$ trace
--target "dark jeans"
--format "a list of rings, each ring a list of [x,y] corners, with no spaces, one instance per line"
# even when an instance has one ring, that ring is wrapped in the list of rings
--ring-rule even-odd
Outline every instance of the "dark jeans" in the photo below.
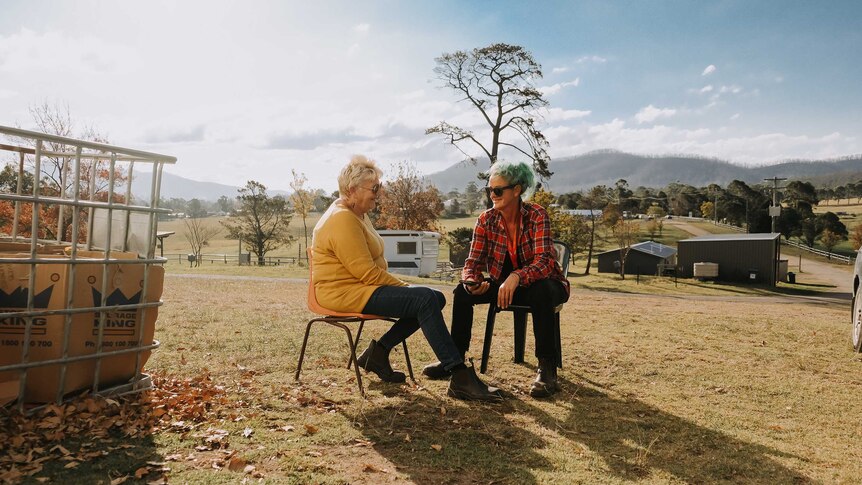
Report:
[[[550,279],[542,279],[527,287],[518,287],[513,296],[512,305],[529,305],[531,309],[535,341],[536,357],[541,358],[556,359],[556,347],[554,338],[554,307],[568,300],[568,296],[563,285],[558,281]],[[482,295],[471,295],[465,290],[463,285],[459,284],[454,291],[454,300],[452,310],[452,337],[462,356],[466,353],[470,344],[473,320],[473,306],[477,304],[485,304],[496,301],[499,284],[492,282],[488,291]]]
[[[440,292],[431,288],[414,286],[406,287],[384,286],[375,290],[362,312],[400,319],[380,338],[379,343],[390,349],[398,345],[417,330],[421,328],[434,353],[447,370],[463,362],[463,358],[456,347],[448,331],[441,311],[445,304],[445,296]]]

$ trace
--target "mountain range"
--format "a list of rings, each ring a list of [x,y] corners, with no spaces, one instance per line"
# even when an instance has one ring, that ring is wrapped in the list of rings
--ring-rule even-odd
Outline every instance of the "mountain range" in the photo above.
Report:
[[[862,155],[849,156],[838,159],[818,160],[793,160],[767,165],[748,167],[713,158],[681,155],[677,156],[645,156],[610,150],[600,150],[577,156],[563,157],[550,161],[549,168],[553,175],[545,185],[557,194],[582,190],[601,184],[612,186],[618,179],[625,179],[631,189],[640,186],[659,188],[675,182],[701,187],[714,183],[724,186],[734,180],[741,180],[751,185],[774,177],[810,181],[817,186],[834,186],[862,179]],[[477,179],[477,173],[487,167],[464,162],[460,162],[442,171],[428,175],[426,179],[444,193],[454,189],[462,191],[470,181],[474,181],[480,186],[485,183]]]
[[[810,181],[817,187],[832,187],[862,179],[862,155],[824,160],[792,160],[769,165],[748,167],[717,159],[692,156],[645,156],[610,150],[600,150],[581,155],[555,159],[548,165],[553,174],[546,187],[558,194],[588,189],[598,184],[613,185],[618,179],[625,179],[631,189],[640,186],[659,188],[675,182],[701,187],[714,183],[724,186],[734,180],[741,180],[749,184],[756,184],[773,177]],[[239,187],[190,179],[164,172],[161,185],[161,195],[163,199],[177,198],[216,201],[222,196],[235,198]],[[427,175],[425,179],[445,193],[455,189],[462,192],[471,180],[480,186],[485,184],[477,178],[478,172],[488,167],[466,162],[459,162],[442,171]],[[148,200],[151,175],[145,172],[136,173],[132,191],[139,200]],[[288,195],[287,191],[269,190],[270,195]]]

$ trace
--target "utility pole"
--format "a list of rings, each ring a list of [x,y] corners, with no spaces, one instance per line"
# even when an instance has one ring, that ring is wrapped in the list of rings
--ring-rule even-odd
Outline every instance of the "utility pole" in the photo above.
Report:
[[[769,210],[769,214],[772,219],[771,233],[776,233],[776,227],[777,217],[780,216],[780,206],[778,205],[777,194],[779,188],[778,185],[779,181],[787,180],[786,178],[772,177],[774,178],[763,179],[766,181],[772,181],[773,183],[772,193],[773,197],[772,205]]]

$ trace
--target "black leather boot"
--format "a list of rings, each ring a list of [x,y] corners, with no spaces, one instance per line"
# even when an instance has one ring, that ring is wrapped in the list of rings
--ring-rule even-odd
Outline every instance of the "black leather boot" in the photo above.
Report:
[[[479,379],[471,362],[471,367],[458,368],[452,371],[452,374],[447,392],[449,396],[457,399],[487,401],[498,402],[502,400],[502,395],[500,389],[488,386]]]
[[[430,379],[435,380],[440,380],[448,378],[452,375],[451,371],[445,369],[442,363],[438,361],[437,363],[430,364],[424,367],[422,373]]]
[[[536,378],[531,387],[530,392],[531,397],[540,398],[548,397],[560,390],[557,378],[557,368],[555,362],[551,359],[539,359],[538,370]]]
[[[375,373],[379,378],[385,382],[396,383],[402,383],[406,381],[405,373],[392,370],[389,360],[389,351],[372,339],[368,347],[357,359],[358,366],[368,371]]]

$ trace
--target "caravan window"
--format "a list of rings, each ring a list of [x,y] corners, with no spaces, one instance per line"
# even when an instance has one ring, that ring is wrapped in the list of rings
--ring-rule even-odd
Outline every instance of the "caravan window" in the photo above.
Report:
[[[411,242],[397,242],[396,253],[399,254],[417,254],[417,242],[413,241]]]

